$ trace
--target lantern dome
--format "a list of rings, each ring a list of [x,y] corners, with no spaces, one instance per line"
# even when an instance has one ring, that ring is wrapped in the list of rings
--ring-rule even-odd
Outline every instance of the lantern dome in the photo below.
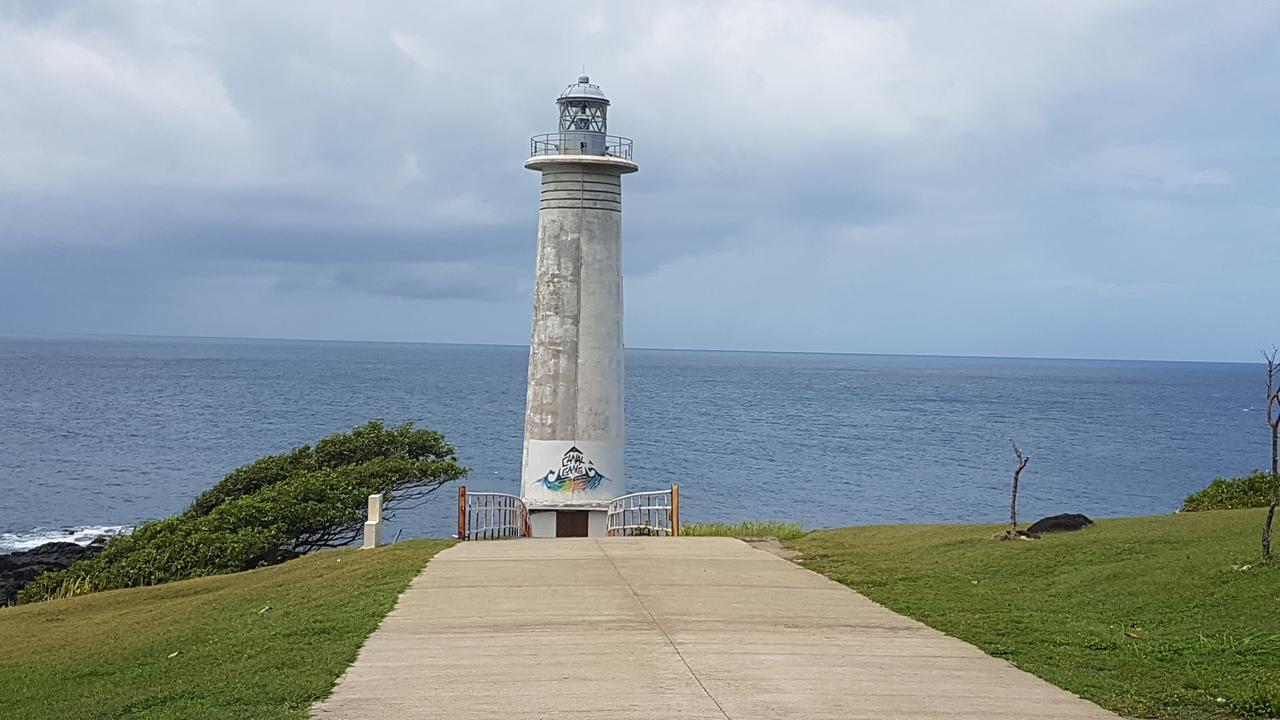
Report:
[[[569,85],[561,94],[557,100],[558,103],[563,103],[578,99],[588,99],[608,105],[609,101],[599,86],[590,82],[589,76],[581,75],[574,84]]]

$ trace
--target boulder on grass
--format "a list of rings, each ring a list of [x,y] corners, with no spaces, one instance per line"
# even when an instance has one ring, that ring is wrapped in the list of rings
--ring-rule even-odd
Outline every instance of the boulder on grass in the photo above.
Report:
[[[1082,514],[1064,513],[1040,519],[1025,530],[1029,534],[1038,535],[1046,533],[1076,531],[1081,530],[1093,524],[1093,520]]]

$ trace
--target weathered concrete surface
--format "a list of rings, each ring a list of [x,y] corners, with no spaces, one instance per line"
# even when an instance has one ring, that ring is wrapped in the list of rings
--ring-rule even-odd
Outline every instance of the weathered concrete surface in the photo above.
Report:
[[[719,718],[773,720],[780,718],[990,718],[1062,720],[1118,717],[963,643],[888,610],[832,581],[735,540],[719,538],[589,538],[464,543],[439,554],[404,594],[326,701],[314,709],[312,718],[356,720],[403,718]]]
[[[541,172],[538,239],[522,465],[521,496],[531,508],[567,507],[602,508],[612,499],[625,493],[623,383],[624,376],[621,175],[637,170],[636,164],[615,157],[575,156],[532,157],[525,166]],[[592,477],[590,487],[552,489],[542,482],[547,475],[562,470],[566,477]],[[577,461],[568,462],[570,448],[581,454]]]

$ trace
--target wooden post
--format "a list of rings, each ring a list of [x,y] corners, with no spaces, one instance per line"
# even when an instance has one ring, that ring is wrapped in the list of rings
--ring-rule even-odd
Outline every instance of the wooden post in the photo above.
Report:
[[[678,537],[680,532],[679,505],[679,488],[678,484],[673,484],[671,492],[672,516],[672,537]]]
[[[465,484],[459,487],[458,496],[458,536],[459,540],[466,540],[467,536],[467,501],[466,497],[467,493]]]

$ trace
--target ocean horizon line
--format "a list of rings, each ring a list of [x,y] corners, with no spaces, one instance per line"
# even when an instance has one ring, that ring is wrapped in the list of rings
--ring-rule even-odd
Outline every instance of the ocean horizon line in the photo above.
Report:
[[[1261,361],[1112,357],[1065,357],[1022,355],[879,352],[863,352],[824,350],[792,350],[736,348],[661,347],[628,345],[624,349],[648,351],[822,356],[978,360],[1011,360],[1065,362],[1198,364],[1203,365],[1261,365]],[[54,339],[97,339],[178,340],[350,344],[407,345],[426,345],[469,347],[529,348],[528,343],[464,342],[411,340],[377,340],[361,339],[203,335],[178,335],[135,333],[94,333],[84,332],[34,333],[0,332],[0,340],[7,339],[45,340]]]

